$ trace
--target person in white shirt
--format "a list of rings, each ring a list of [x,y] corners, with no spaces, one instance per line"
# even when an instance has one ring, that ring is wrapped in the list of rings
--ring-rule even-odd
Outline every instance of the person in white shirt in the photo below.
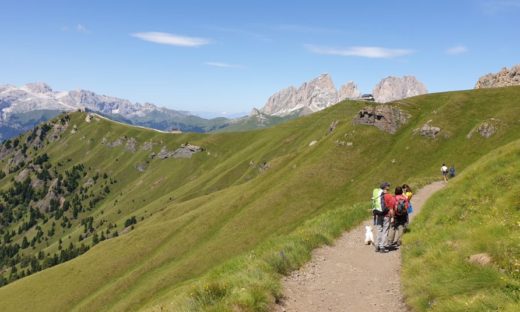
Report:
[[[448,180],[448,167],[443,163],[441,167],[441,172],[443,176],[444,182],[447,182]]]

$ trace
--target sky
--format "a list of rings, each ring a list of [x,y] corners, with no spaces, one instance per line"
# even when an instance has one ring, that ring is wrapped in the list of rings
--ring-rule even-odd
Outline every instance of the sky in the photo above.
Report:
[[[520,0],[434,0],[296,1],[233,1],[229,0],[157,1],[101,1],[97,0],[55,1],[0,0],[2,11],[0,22],[0,84],[22,85],[29,82],[44,81],[55,90],[85,89],[142,103],[147,102],[177,110],[223,114],[248,112],[254,107],[262,107],[269,96],[283,88],[299,85],[324,73],[330,73],[337,88],[349,81],[355,81],[363,93],[369,93],[380,80],[388,76],[414,75],[425,84],[430,92],[471,89],[480,76],[520,63]]]

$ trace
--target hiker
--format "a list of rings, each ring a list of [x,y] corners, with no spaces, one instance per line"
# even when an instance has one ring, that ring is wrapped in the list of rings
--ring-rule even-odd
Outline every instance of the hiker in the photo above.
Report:
[[[445,164],[444,162],[441,167],[441,172],[443,176],[444,182],[448,182],[448,168]]]
[[[405,226],[408,220],[408,199],[406,195],[404,195],[403,188],[399,186],[395,188],[395,204],[393,221],[389,233],[387,244],[390,248],[397,247],[401,245],[401,238],[404,232]]]
[[[377,232],[375,247],[376,252],[386,253],[389,251],[385,246],[386,240],[388,236],[388,230],[390,226],[390,209],[388,209],[386,200],[388,195],[388,190],[390,187],[390,183],[386,182],[382,182],[380,187],[375,189],[372,193],[372,212],[374,215],[374,224],[376,227],[376,234]]]
[[[407,219],[405,225],[405,231],[407,230],[409,222],[409,215],[413,213],[413,208],[411,200],[413,196],[413,192],[411,188],[408,184],[403,184],[402,187],[403,191],[403,195],[406,196],[407,200],[408,200]]]
[[[449,169],[449,177],[451,178],[455,177],[456,172],[453,163]]]
[[[388,207],[393,207],[393,196],[390,194],[388,192],[390,185],[388,182],[382,182],[379,189],[375,188],[373,191],[372,202],[374,219],[374,223],[376,226],[376,230],[377,234],[376,239],[375,250],[376,252],[387,253],[388,249],[385,245],[387,239],[390,222],[390,214],[392,210]]]

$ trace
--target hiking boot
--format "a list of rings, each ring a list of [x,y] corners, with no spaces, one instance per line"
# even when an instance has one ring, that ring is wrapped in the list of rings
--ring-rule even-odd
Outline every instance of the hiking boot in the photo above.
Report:
[[[381,253],[388,253],[389,251],[389,249],[385,248],[383,248],[378,251]]]
[[[375,252],[380,252],[380,248],[379,247],[375,247]]]

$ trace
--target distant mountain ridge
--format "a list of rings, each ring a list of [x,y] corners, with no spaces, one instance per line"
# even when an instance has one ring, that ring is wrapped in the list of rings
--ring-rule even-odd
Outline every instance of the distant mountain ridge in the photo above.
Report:
[[[54,91],[47,83],[31,83],[18,87],[11,85],[0,85],[0,130],[1,140],[14,136],[32,128],[38,123],[53,117],[63,111],[88,110],[100,113],[110,118],[132,124],[163,130],[179,129],[183,131],[202,132],[211,131],[226,126],[229,120],[225,118],[204,119],[184,111],[180,111],[159,107],[150,103],[134,103],[128,100],[115,97],[97,94],[88,90]]]
[[[180,111],[157,106],[151,103],[135,103],[128,100],[96,93],[88,90],[54,91],[48,84],[41,82],[27,84],[20,87],[9,85],[0,85],[0,140],[8,139],[31,129],[40,122],[48,120],[64,111],[87,110],[99,113],[111,119],[130,124],[168,131],[173,129],[192,132],[233,131],[241,131],[269,127],[278,123],[322,110],[346,99],[356,100],[361,98],[361,93],[356,83],[351,80],[337,90],[330,74],[322,74],[297,88],[293,86],[280,90],[269,97],[265,105],[259,109],[254,108],[249,116],[232,119],[222,117],[210,119],[206,119],[185,111]],[[412,75],[401,77],[386,77],[373,90],[375,100],[382,103],[427,93],[427,88]]]

